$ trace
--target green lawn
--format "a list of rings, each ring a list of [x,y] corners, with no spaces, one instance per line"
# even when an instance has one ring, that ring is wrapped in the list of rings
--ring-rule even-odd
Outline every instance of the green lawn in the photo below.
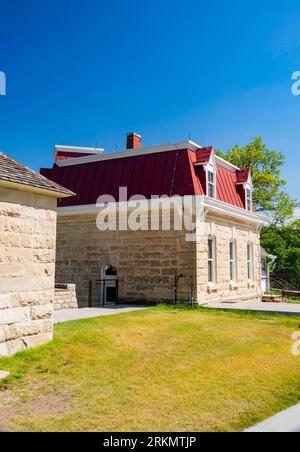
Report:
[[[293,303],[300,304],[300,298],[294,297],[288,297],[290,298],[286,298],[283,300],[287,303]]]
[[[293,304],[293,303],[300,304],[300,297],[294,297],[286,296],[283,298],[283,302]],[[280,291],[272,290],[270,293],[274,295],[281,295]]]
[[[242,312],[228,312],[199,309],[186,309],[161,307],[139,312],[57,325],[55,329],[55,340],[50,344],[35,350],[21,353],[10,359],[0,359],[0,370],[11,370],[11,377],[0,384],[0,430],[31,431],[240,431],[300,401],[300,357],[295,357],[291,352],[291,335],[299,330],[300,318]]]

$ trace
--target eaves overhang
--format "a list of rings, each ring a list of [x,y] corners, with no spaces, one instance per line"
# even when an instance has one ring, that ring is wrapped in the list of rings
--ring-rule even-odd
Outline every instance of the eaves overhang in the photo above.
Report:
[[[0,187],[12,189],[31,193],[38,194],[55,198],[66,198],[68,197],[75,196],[75,193],[71,192],[72,191],[67,192],[57,191],[55,190],[42,188],[29,185],[10,181],[4,180],[0,180]]]
[[[226,215],[231,216],[234,218],[238,218],[245,221],[255,223],[262,226],[269,224],[269,218],[264,215],[259,214],[255,212],[248,211],[242,208],[234,206],[218,200],[205,196],[204,197],[204,206],[208,211],[215,212]]]
[[[259,226],[263,226],[269,223],[269,218],[263,215],[253,212],[248,211],[242,208],[236,207],[221,201],[205,196],[197,196],[198,200],[197,204],[199,208],[203,207],[207,212],[211,212],[241,220],[247,222],[256,224]],[[63,217],[63,216],[90,215],[97,214],[100,212],[101,208],[95,204],[88,204],[90,205],[85,205],[62,207],[58,207],[58,216]],[[128,202],[118,203],[117,201],[117,208],[123,210],[126,206]],[[164,204],[169,198],[164,199],[166,200],[162,200],[162,208],[164,208]],[[145,200],[145,209],[149,200]],[[166,202],[165,204],[168,209],[169,204]],[[185,197],[176,197],[178,198],[182,198],[182,202]]]

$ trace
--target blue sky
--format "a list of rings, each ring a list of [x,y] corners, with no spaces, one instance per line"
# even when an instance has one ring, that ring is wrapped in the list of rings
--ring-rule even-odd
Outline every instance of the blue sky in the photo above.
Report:
[[[187,139],[190,133],[193,140],[203,145],[212,144],[221,150],[236,144],[246,144],[257,135],[262,135],[270,148],[283,151],[286,155],[284,174],[288,181],[288,189],[293,196],[300,198],[299,170],[300,166],[300,97],[291,96],[291,74],[300,68],[300,1],[266,0],[190,1],[166,0],[162,1],[54,0],[13,0],[9,2],[0,0],[1,23],[0,32],[0,70],[7,74],[7,97],[0,96],[0,149],[35,169],[52,164],[53,145],[60,144],[90,146],[101,145],[108,151],[124,148],[126,132],[135,130],[143,135],[145,146]]]

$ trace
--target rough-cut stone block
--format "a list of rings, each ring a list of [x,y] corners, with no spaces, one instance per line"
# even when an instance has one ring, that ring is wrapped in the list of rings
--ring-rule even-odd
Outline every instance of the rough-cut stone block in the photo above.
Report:
[[[53,305],[51,304],[48,305],[34,306],[30,308],[31,318],[32,320],[49,319],[51,319],[53,316]]]
[[[27,349],[28,348],[34,348],[36,347],[44,344],[51,341],[53,338],[53,337],[52,333],[45,333],[43,334],[36,335],[32,336],[28,336],[23,338],[22,339]]]
[[[48,333],[52,331],[52,320],[33,320],[35,321],[30,321],[20,324],[16,324],[5,327],[7,328],[6,333],[6,340],[14,340],[23,336],[31,336],[40,334],[44,333]]]
[[[1,343],[0,344],[0,356],[8,356],[9,354],[9,352],[7,342],[3,342]]]
[[[32,289],[33,285],[33,279],[29,277],[6,277],[4,278],[0,277],[0,293],[21,292],[28,290],[28,291]]]
[[[8,308],[10,309],[3,310],[1,311],[0,320],[0,325],[9,325],[17,323],[21,323],[30,320],[30,312],[29,308]]]
[[[8,325],[0,325],[0,343],[5,342],[7,340],[8,334],[8,329],[9,329]]]
[[[52,336],[53,327],[52,322],[54,294],[54,275],[56,224],[56,199],[47,196],[3,188],[0,192],[0,356],[7,356],[24,349],[49,340]],[[37,337],[36,342],[33,337]]]
[[[13,264],[5,263],[0,263],[0,277],[13,277],[24,276],[26,273],[25,267],[23,264],[17,263],[11,263]]]
[[[10,307],[11,305],[11,295],[9,294],[0,294],[0,310],[6,309]]]
[[[7,341],[6,343],[7,351],[6,355],[4,353],[4,356],[9,356],[16,354],[18,352],[22,351],[26,349],[26,345],[23,341],[22,339],[17,339],[15,340]]]

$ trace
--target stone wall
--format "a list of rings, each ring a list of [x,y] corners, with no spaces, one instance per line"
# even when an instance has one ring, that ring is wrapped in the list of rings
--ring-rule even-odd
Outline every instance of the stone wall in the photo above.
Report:
[[[10,355],[18,351],[39,345],[51,340],[53,336],[53,315],[56,227],[56,199],[28,192],[0,188],[0,355]]]
[[[174,281],[176,276],[180,276],[177,282],[177,299],[183,301],[188,301],[191,291],[196,302],[202,304],[218,300],[256,300],[260,298],[259,233],[254,227],[241,221],[237,222],[225,217],[206,217],[204,230],[198,231],[198,239],[196,243],[187,243],[185,231],[114,231],[100,232],[96,226],[96,216],[60,216],[58,222],[57,249],[57,282],[69,281],[76,284],[79,307],[88,306],[89,281],[92,281],[92,301],[94,305],[99,299],[99,286],[96,281],[100,279],[101,267],[107,264],[117,269],[119,284],[119,302],[172,302],[174,294]],[[218,281],[215,288],[211,288],[208,283],[208,236],[214,234],[217,240]],[[234,237],[237,241],[238,269],[238,280],[234,286],[229,285],[229,240]],[[255,276],[252,284],[248,286],[247,269],[247,243],[250,239],[254,246]]]
[[[78,305],[76,293],[76,288],[75,284],[56,284],[55,286],[54,305],[54,310],[71,309],[77,309]]]
[[[80,307],[88,306],[89,281],[92,281],[92,304],[99,302],[99,286],[97,282],[101,277],[101,270],[102,266],[108,265],[116,268],[119,282],[119,301],[140,303],[156,301],[170,302],[173,298],[174,276],[181,274],[186,276],[179,281],[179,296],[183,299],[188,299],[190,287],[189,246],[185,239],[185,231],[116,231],[100,232],[96,226],[96,216],[88,216],[78,217],[58,217],[56,272],[56,280],[58,284],[68,281],[76,285],[78,302]]]

